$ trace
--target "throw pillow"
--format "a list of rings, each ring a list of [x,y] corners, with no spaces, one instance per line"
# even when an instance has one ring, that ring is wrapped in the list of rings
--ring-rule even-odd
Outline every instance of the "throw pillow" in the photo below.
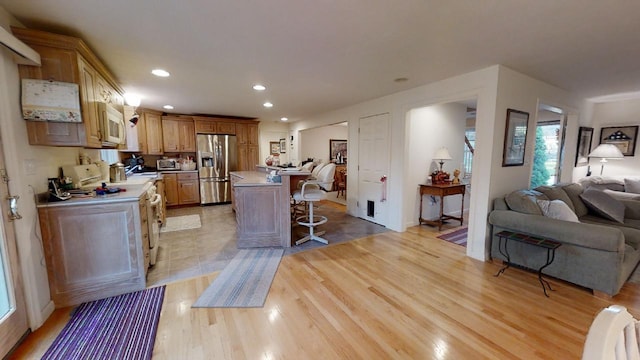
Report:
[[[620,223],[624,223],[624,219],[625,205],[602,191],[590,188],[583,192],[580,196],[587,206],[591,210],[603,217]]]
[[[514,211],[526,214],[539,215],[543,215],[540,209],[535,202],[537,198],[548,199],[542,193],[532,190],[518,190],[512,192],[505,197],[505,201],[510,209]]]
[[[624,181],[625,188],[625,192],[631,193],[640,194],[640,179],[631,179],[625,178]]]
[[[564,201],[571,209],[571,210],[575,212],[575,208],[570,198],[562,187],[559,185],[557,186],[538,186],[535,190],[541,192],[547,196],[549,200],[554,200],[558,199]]]
[[[566,221],[579,222],[578,218],[574,212],[570,208],[566,203],[561,200],[554,200],[550,201],[546,200],[537,200],[537,203],[545,217]]]
[[[563,185],[562,188],[566,193],[568,195],[574,206],[576,216],[579,218],[587,214],[588,213],[588,209],[582,200],[579,195],[585,190],[579,183],[571,183],[573,184]]]

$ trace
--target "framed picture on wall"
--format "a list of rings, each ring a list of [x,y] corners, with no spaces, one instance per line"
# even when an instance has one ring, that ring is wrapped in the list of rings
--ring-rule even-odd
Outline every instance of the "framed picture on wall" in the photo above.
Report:
[[[279,149],[280,153],[286,153],[286,140],[285,138],[281,138],[279,141]]]
[[[507,114],[502,166],[522,166],[524,162],[529,113],[512,109],[507,109]]]
[[[639,126],[623,126],[621,127],[605,127],[601,128],[600,140],[600,144],[606,143],[615,145],[620,149],[624,156],[634,156],[635,152],[637,135]]]
[[[280,142],[278,141],[271,141],[270,143],[269,141],[270,149],[270,154],[273,155],[280,154]]]
[[[576,153],[575,166],[581,166],[588,165],[588,155],[590,152],[593,134],[593,128],[589,127],[580,127],[578,136],[577,149]]]
[[[335,161],[341,163],[345,162],[347,157],[347,140],[330,139],[330,161]]]

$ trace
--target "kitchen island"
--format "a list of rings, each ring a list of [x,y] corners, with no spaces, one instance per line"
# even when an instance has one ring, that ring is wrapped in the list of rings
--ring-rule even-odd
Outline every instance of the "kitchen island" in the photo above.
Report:
[[[291,194],[292,188],[297,183],[298,179],[303,179],[309,177],[311,172],[301,171],[282,171],[278,168],[267,168],[263,167],[258,169],[263,171],[240,171],[231,173],[231,180],[233,188],[233,195],[232,199],[233,207],[236,213],[237,227],[237,248],[268,247],[291,247],[292,243],[291,236]],[[272,170],[278,171],[282,182],[269,182],[266,174]]]
[[[144,289],[146,285],[146,273],[149,263],[149,241],[146,193],[156,179],[152,177],[142,179],[136,178],[126,183],[111,185],[127,190],[119,193],[52,202],[40,201],[37,205],[51,296],[57,308],[69,306]]]

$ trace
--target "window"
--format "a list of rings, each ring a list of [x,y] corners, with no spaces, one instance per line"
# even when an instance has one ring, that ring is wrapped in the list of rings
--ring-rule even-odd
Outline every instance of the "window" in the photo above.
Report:
[[[465,139],[463,157],[463,178],[471,178],[472,170],[473,157],[473,153],[475,148],[475,137],[476,133],[475,128],[467,128],[465,131]]]

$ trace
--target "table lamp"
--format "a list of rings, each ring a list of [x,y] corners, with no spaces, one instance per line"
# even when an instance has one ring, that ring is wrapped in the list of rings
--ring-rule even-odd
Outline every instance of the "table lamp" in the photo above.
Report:
[[[447,148],[445,147],[441,147],[441,148],[437,150],[434,156],[433,155],[434,160],[439,160],[440,167],[440,171],[442,172],[444,161],[445,160],[451,160],[452,158]]]
[[[607,162],[607,159],[620,159],[624,158],[624,156],[620,149],[616,146],[612,144],[600,144],[590,153],[589,153],[588,157],[600,158],[601,167],[601,171],[600,175],[604,174],[603,173],[604,164]]]

